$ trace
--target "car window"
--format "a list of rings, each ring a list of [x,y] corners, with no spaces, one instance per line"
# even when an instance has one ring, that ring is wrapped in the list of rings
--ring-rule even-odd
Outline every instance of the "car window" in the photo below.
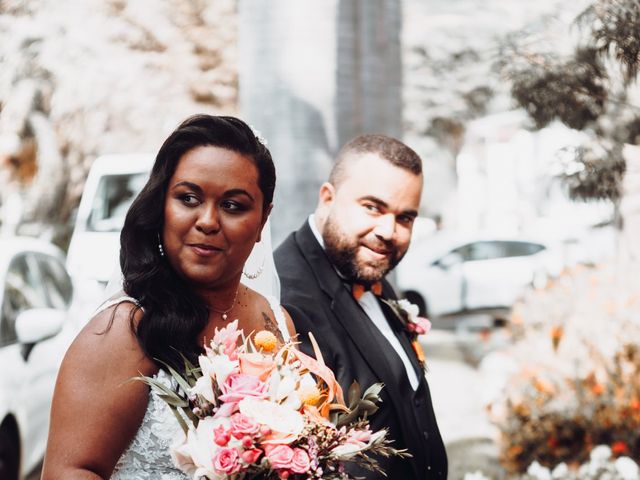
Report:
[[[505,242],[493,241],[477,241],[457,248],[452,251],[452,253],[456,253],[460,255],[464,261],[471,261],[488,260],[507,256],[506,253]]]
[[[512,241],[510,242],[505,242],[506,246],[506,251],[507,255],[512,257],[521,256],[533,255],[546,248],[544,246],[536,243],[527,242],[519,241]]]
[[[120,231],[124,223],[125,216],[134,198],[142,188],[148,177],[148,173],[139,173],[135,174],[129,174],[107,175],[101,178],[98,186],[96,195],[90,213],[87,226],[87,231],[108,232],[116,232]]]
[[[27,254],[20,254],[13,259],[8,269],[4,284],[4,293],[0,321],[0,347],[16,343],[15,321],[19,313],[30,308],[42,308],[47,307],[46,296],[33,265],[33,258],[28,258]]]
[[[71,301],[73,290],[71,281],[64,266],[57,258],[46,255],[38,255],[37,258],[41,276],[42,285],[46,293],[48,301],[48,306],[55,309],[66,309]]]
[[[471,260],[472,244],[469,244],[462,246],[455,249],[448,253],[451,254],[455,254],[459,255],[462,259],[463,261],[467,261]]]

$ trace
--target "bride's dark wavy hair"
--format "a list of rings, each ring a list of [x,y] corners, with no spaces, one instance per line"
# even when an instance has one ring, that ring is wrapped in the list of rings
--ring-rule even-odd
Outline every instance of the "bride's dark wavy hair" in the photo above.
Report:
[[[165,140],[157,155],[147,183],[133,202],[126,216],[121,235],[120,263],[124,278],[123,287],[127,294],[138,300],[143,313],[136,327],[133,322],[134,309],[131,318],[131,326],[145,354],[163,368],[163,363],[179,369],[183,364],[181,353],[194,362],[203,349],[198,336],[208,322],[208,309],[203,300],[195,294],[186,281],[177,274],[166,259],[161,256],[158,248],[160,235],[163,229],[165,200],[169,182],[182,156],[189,151],[199,146],[216,146],[236,152],[252,159],[258,170],[258,185],[263,194],[263,212],[271,204],[275,187],[275,169],[270,152],[247,124],[236,118],[228,116],[195,115],[187,119]]]

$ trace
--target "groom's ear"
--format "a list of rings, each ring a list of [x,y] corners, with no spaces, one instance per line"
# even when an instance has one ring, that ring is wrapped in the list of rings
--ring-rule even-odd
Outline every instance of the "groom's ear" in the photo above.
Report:
[[[271,203],[265,209],[262,216],[260,232],[259,233],[256,242],[260,242],[261,238],[261,234],[264,227],[272,210],[273,206],[273,203]]]
[[[326,206],[330,205],[333,201],[335,197],[335,192],[336,194],[335,188],[330,182],[326,182],[321,185],[319,192],[319,207]]]

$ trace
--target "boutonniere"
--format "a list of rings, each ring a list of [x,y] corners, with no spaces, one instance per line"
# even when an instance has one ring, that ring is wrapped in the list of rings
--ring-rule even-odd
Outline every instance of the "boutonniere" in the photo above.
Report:
[[[418,340],[419,335],[426,334],[431,328],[431,323],[427,318],[419,316],[419,307],[405,299],[396,300],[380,298],[392,311],[397,317],[408,334],[415,353],[422,368],[426,370],[426,360],[424,352]]]

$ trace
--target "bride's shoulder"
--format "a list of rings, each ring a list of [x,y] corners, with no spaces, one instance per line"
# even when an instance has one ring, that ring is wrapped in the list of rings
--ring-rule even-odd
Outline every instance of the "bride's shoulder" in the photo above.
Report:
[[[118,298],[114,297],[100,307],[79,333],[69,349],[67,356],[73,359],[77,356],[81,358],[89,352],[93,352],[92,359],[103,355],[118,359],[119,362],[136,364],[136,368],[151,372],[155,370],[155,364],[145,356],[135,334],[135,328],[143,313],[138,303],[128,297],[122,297]]]
[[[296,334],[295,328],[291,317],[287,310],[282,306],[277,298],[271,295],[266,296],[250,288],[245,286],[247,292],[249,305],[253,305],[254,309],[258,310],[267,315],[275,320],[280,330],[286,329],[290,337],[294,337]]]

